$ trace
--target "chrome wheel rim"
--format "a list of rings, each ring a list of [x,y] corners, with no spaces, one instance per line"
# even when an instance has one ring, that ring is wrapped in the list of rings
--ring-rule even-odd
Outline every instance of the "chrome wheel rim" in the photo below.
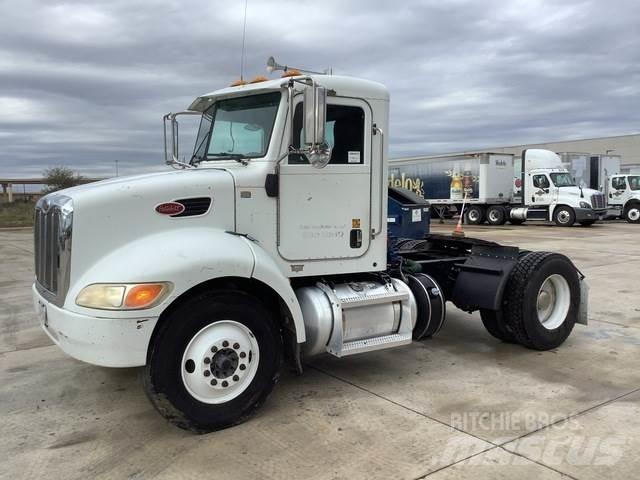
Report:
[[[544,328],[549,330],[553,330],[561,326],[564,322],[569,311],[571,298],[571,294],[568,282],[564,277],[558,274],[554,274],[545,279],[538,292],[536,306],[538,319]]]
[[[570,213],[566,210],[562,210],[557,214],[557,218],[559,222],[559,223],[566,224],[570,221]]]
[[[227,402],[237,397],[245,391],[251,383],[257,371],[259,363],[259,350],[257,340],[249,328],[242,324],[231,320],[222,320],[208,325],[195,334],[185,349],[182,359],[181,371],[183,384],[190,395],[201,402],[209,404],[218,404]]]
[[[478,211],[474,209],[470,209],[468,213],[468,217],[470,221],[476,222],[478,221],[480,216]]]
[[[495,210],[491,210],[489,213],[489,219],[493,222],[498,222],[499,218],[498,212]]]
[[[628,215],[629,220],[634,221],[634,222],[639,220],[640,218],[640,209],[635,207],[634,207],[630,209],[629,208]]]

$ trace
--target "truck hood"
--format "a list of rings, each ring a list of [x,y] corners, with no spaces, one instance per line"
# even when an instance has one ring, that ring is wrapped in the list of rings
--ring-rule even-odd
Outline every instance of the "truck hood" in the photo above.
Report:
[[[235,231],[235,197],[234,178],[231,173],[223,169],[199,169],[164,172],[116,178],[63,190],[55,193],[71,198],[73,211],[71,270],[71,283],[105,255],[111,254],[134,240],[167,231],[192,227],[201,227]],[[183,205],[196,205],[201,208],[190,207],[184,216],[172,216],[168,213],[159,213],[156,209],[159,205],[188,199]],[[148,254],[153,255],[153,245]],[[195,244],[193,248],[204,248]]]

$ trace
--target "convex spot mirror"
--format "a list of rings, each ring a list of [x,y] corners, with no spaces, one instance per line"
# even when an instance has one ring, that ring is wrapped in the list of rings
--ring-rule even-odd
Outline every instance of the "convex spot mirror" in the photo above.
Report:
[[[326,131],[327,91],[325,87],[319,86],[313,83],[313,86],[306,88],[304,92],[303,105],[304,129],[304,143],[305,155],[312,166],[316,168],[323,168],[329,163],[331,156],[331,149],[326,140]]]

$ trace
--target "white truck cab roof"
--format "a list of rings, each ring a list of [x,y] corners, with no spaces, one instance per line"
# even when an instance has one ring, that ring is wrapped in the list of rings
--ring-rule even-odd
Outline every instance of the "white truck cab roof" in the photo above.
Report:
[[[218,99],[270,91],[279,90],[292,79],[311,78],[320,85],[334,91],[337,96],[389,101],[389,94],[387,88],[379,83],[354,77],[331,75],[301,75],[297,76],[280,78],[235,86],[226,87],[200,96],[194,100],[188,109],[201,112],[207,109],[214,100]]]

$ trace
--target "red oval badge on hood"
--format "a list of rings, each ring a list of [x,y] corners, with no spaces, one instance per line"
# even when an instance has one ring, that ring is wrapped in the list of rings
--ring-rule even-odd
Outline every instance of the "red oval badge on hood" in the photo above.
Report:
[[[183,204],[175,202],[167,202],[158,205],[155,207],[155,211],[160,214],[174,216],[184,212],[185,208]]]

